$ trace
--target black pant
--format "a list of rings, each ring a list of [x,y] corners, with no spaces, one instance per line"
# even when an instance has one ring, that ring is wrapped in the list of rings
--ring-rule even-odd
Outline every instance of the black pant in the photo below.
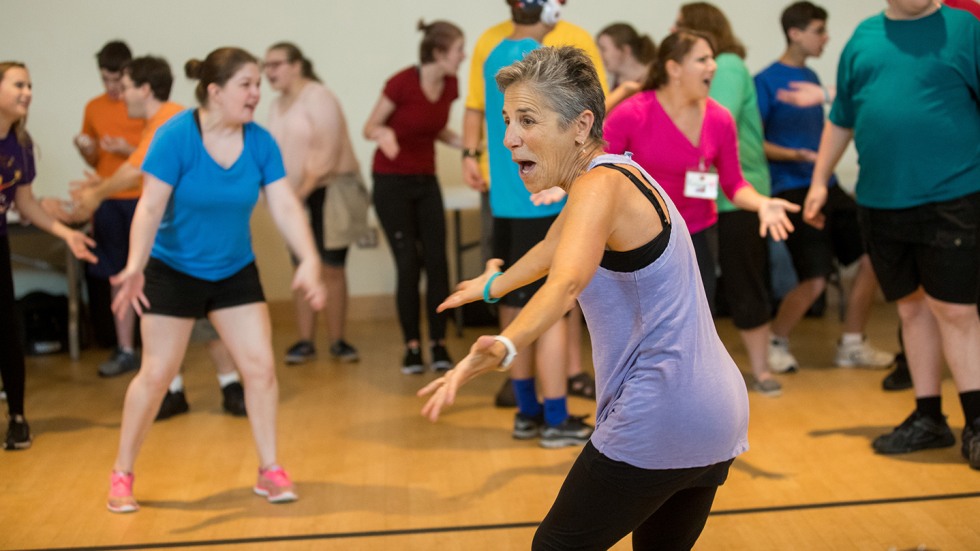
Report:
[[[420,339],[420,308],[419,285],[422,267],[426,273],[426,311],[431,341],[444,340],[446,329],[446,314],[436,314],[436,308],[449,294],[445,215],[441,192],[436,177],[432,175],[396,175],[374,174],[373,202],[393,254],[397,272],[397,286],[396,299],[399,319],[405,341]]]
[[[732,460],[705,467],[661,470],[645,470],[604,457],[589,441],[569,473],[551,509],[537,530],[532,545],[532,550],[595,550],[608,549],[632,531],[633,548],[640,550],[690,550],[704,528],[718,486],[726,479]]]
[[[25,380],[25,360],[20,335],[20,324],[15,311],[14,293],[9,241],[7,235],[0,235],[0,376],[7,396],[9,415],[24,415]]]

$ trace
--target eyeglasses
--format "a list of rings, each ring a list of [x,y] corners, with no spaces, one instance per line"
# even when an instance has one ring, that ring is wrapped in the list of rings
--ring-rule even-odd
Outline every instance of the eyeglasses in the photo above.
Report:
[[[261,69],[264,70],[269,69],[274,70],[280,66],[284,64],[288,63],[288,60],[275,60],[273,61],[266,61],[261,64]]]

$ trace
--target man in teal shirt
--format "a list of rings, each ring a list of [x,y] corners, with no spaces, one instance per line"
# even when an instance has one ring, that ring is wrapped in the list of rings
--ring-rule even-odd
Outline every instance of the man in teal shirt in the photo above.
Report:
[[[887,10],[861,23],[845,47],[838,67],[837,96],[821,141],[811,186],[805,203],[804,218],[813,224],[822,225],[821,209],[826,200],[828,179],[851,139],[855,142],[861,168],[856,190],[863,236],[886,299],[897,302],[906,350],[916,396],[916,409],[898,428],[872,442],[876,452],[886,454],[905,453],[922,449],[954,446],[955,439],[940,408],[943,356],[954,377],[965,418],[961,451],[974,469],[980,469],[980,317],[977,312],[979,259],[977,246],[980,210],[980,23],[968,13],[942,6],[934,0],[888,0]]]

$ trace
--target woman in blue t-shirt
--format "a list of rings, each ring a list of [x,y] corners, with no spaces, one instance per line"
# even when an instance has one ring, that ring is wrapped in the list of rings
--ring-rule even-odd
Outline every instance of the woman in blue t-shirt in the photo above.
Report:
[[[170,382],[179,370],[195,319],[207,316],[228,348],[243,377],[247,409],[260,460],[259,477],[253,491],[274,503],[297,499],[288,475],[276,462],[276,422],[278,390],[271,344],[271,325],[252,251],[249,221],[260,191],[264,192],[271,215],[293,251],[301,258],[292,283],[317,310],[323,305],[324,292],[320,278],[320,261],[301,206],[286,179],[280,153],[271,135],[252,121],[259,99],[260,71],[256,58],[239,48],[223,48],[213,51],[204,61],[191,60],[184,66],[188,77],[200,80],[194,93],[202,107],[177,114],[157,131],[144,162],[145,184],[132,225],[130,252],[125,269],[110,280],[119,290],[112,304],[117,316],[131,305],[142,317],[143,355],[141,369],[128,388],[124,407],[119,449],[111,477],[108,507],[112,512],[131,512],[139,509],[132,492],[134,460]]]
[[[94,263],[97,259],[88,248],[95,245],[94,241],[79,232],[70,229],[48,215],[34,196],[30,185],[35,177],[35,167],[32,141],[25,127],[27,114],[32,96],[32,87],[29,72],[24,64],[17,62],[0,62],[0,378],[7,396],[9,423],[3,446],[5,450],[20,450],[29,448],[32,442],[29,426],[24,418],[25,364],[14,307],[14,292],[7,227],[6,212],[15,203],[21,216],[43,230],[64,239],[76,257]]]

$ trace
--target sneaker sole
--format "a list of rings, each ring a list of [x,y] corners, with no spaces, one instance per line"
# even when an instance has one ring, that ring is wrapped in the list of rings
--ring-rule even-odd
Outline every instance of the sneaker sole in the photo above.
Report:
[[[835,360],[835,365],[840,368],[850,368],[872,370],[883,370],[891,368],[894,364],[894,362],[886,364],[868,364],[851,361],[843,361]]]
[[[137,504],[118,506],[114,506],[107,503],[107,508],[110,512],[120,514],[131,513],[139,511],[139,506]]]
[[[928,444],[916,447],[909,447],[898,449],[894,449],[882,450],[872,444],[875,453],[882,455],[897,455],[911,453],[931,449],[937,449],[951,447],[955,445],[955,438],[951,434],[949,439],[938,442],[932,442]]]
[[[257,487],[252,487],[255,494],[266,498],[271,503],[285,503],[298,500],[298,496],[293,492],[285,492],[277,496],[271,497],[267,490]]]
[[[403,366],[400,370],[402,374],[409,375],[419,375],[425,373],[425,368],[422,364],[417,365]]]
[[[284,361],[288,365],[298,365],[306,363],[315,359],[315,356],[286,356]]]
[[[450,362],[436,362],[432,364],[431,369],[435,372],[445,372],[450,370],[453,368],[453,364]]]
[[[547,449],[556,449],[564,447],[572,447],[583,446],[587,443],[589,439],[582,439],[571,437],[566,438],[541,439],[539,443],[540,446]]]
[[[21,451],[29,449],[32,445],[32,440],[24,442],[16,442],[12,445],[4,444],[4,451]]]
[[[516,440],[530,440],[536,438],[540,435],[540,431],[536,429],[535,430],[521,431],[516,431],[512,432],[512,438]]]

